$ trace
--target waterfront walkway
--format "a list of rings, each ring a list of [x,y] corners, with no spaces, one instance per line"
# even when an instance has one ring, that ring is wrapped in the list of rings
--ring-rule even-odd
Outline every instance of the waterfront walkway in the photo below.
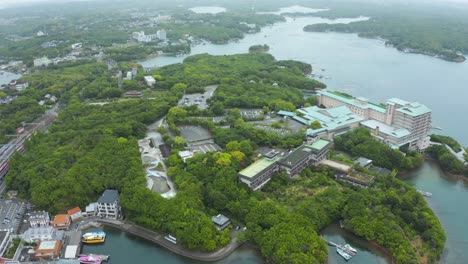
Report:
[[[97,222],[115,228],[137,236],[153,242],[175,253],[185,257],[197,260],[211,262],[220,260],[226,258],[236,250],[241,245],[237,241],[236,231],[231,231],[231,242],[225,247],[213,252],[203,252],[190,250],[174,244],[166,240],[163,235],[131,223],[126,223],[116,220],[92,217],[83,221],[87,222],[79,225],[86,225],[86,223]]]

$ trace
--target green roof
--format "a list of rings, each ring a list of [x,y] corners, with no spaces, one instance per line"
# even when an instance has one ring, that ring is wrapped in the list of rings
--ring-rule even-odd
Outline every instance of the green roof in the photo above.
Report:
[[[271,159],[267,158],[263,158],[255,162],[238,173],[240,174],[240,175],[248,178],[252,178],[254,177],[261,172],[266,169],[280,159],[279,157],[276,157]]]
[[[402,107],[397,109],[397,111],[414,117],[422,115],[431,112],[431,109],[430,109],[424,105],[421,104],[416,102],[417,103],[411,103],[410,105]]]
[[[356,102],[356,100],[360,100],[367,101],[367,99],[362,97],[356,98],[350,98],[340,95],[336,93],[330,92],[326,90],[321,90],[317,92],[317,94],[327,96],[348,104],[355,106],[362,109],[371,109],[382,113],[386,113],[386,109],[384,108],[371,103],[363,104]]]
[[[330,144],[330,141],[324,140],[325,139],[320,139],[316,141],[311,144],[306,145],[309,146],[309,147],[318,151],[322,150],[324,148]]]

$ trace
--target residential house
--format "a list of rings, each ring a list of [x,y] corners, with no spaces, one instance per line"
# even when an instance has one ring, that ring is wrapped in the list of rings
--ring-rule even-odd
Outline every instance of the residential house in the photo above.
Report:
[[[215,225],[218,230],[223,230],[229,226],[231,222],[230,223],[230,219],[225,216],[221,214],[217,214],[219,215],[213,216],[212,215],[211,219]]]
[[[51,224],[53,227],[59,230],[68,230],[71,224],[71,222],[70,218],[68,214],[57,214]]]
[[[83,218],[81,210],[79,207],[74,207],[76,208],[69,209],[67,212],[72,222],[75,222],[81,220]]]

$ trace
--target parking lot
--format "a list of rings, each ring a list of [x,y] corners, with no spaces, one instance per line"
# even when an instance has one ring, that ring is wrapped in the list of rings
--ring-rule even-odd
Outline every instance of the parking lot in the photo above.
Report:
[[[264,115],[264,113],[262,109],[240,109],[240,111],[242,118],[247,119],[259,119],[263,117]]]
[[[6,200],[0,200],[0,221],[2,221],[0,225],[0,229],[4,230],[8,230],[11,232],[16,232],[21,223],[21,221],[26,210],[26,205],[22,202],[17,200],[11,199]]]
[[[290,130],[284,129],[281,128],[281,129],[274,128],[269,126],[255,125],[254,128],[267,131],[270,132],[276,133],[282,135],[290,134],[291,132]]]
[[[221,148],[211,140],[205,140],[207,141],[196,143],[198,144],[189,144],[188,149],[193,152],[195,153],[199,153],[216,152],[221,150]]]
[[[195,126],[180,126],[179,128],[181,136],[189,143],[204,140],[211,139],[212,137],[209,131],[208,130],[201,127]]]
[[[226,116],[217,116],[213,117],[199,116],[195,116],[190,118],[197,119],[202,119],[211,121],[215,123],[219,123],[226,120]]]
[[[185,94],[183,98],[179,101],[179,107],[195,105],[199,106],[198,107],[198,108],[203,110],[208,108],[209,107],[206,101],[213,96],[214,93],[218,86],[216,85],[212,85],[214,86],[207,86],[205,89],[205,93]]]

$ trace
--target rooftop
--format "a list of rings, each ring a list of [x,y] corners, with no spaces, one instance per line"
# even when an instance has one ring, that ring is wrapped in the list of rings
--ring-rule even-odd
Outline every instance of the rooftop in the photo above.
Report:
[[[53,225],[58,225],[69,224],[70,220],[69,215],[67,214],[59,214],[55,216],[53,223]]]
[[[363,157],[359,157],[359,158],[355,160],[355,164],[356,163],[363,167],[369,166],[373,161],[369,159]]]
[[[100,198],[98,199],[98,203],[113,203],[117,201],[119,196],[118,191],[116,190],[110,189],[106,189]]]
[[[217,225],[221,226],[227,223],[228,221],[229,223],[229,218],[228,218],[225,216],[221,214],[217,214],[219,215],[213,216],[212,215],[211,220]]]
[[[294,112],[280,110],[277,114],[279,115],[292,117],[296,115]]]
[[[76,245],[71,245],[67,246],[65,251],[64,258],[69,259],[71,259],[75,258],[78,251],[78,246]]]
[[[374,181],[375,177],[367,174],[359,173],[355,172],[344,176],[343,178],[350,181],[367,186],[371,184]]]
[[[387,112],[385,108],[384,108],[371,103],[367,103],[364,104],[357,101],[358,100],[365,101],[367,102],[367,99],[362,97],[356,98],[349,98],[327,90],[325,89],[323,89],[317,92],[318,95],[324,95],[335,99],[354,106],[363,109],[370,109],[383,113]]]
[[[248,178],[252,178],[265,169],[272,165],[280,159],[279,157],[276,157],[271,159],[267,158],[263,158],[258,160],[252,164],[241,171],[238,173],[241,175]]]
[[[398,139],[410,135],[411,133],[409,130],[401,128],[396,128],[392,126],[386,124],[382,122],[375,120],[371,119],[363,122],[361,122],[361,125],[371,129],[376,129],[378,126],[380,132]]]
[[[60,243],[60,241],[56,240],[54,241],[41,241],[38,246],[37,250],[52,250],[56,247],[57,243]]]
[[[422,115],[431,112],[431,109],[430,109],[424,105],[417,102],[414,102],[408,105],[397,109],[397,111],[414,117]]]
[[[311,144],[305,145],[307,146],[318,152],[320,151],[329,145],[331,142],[327,140],[322,139],[318,139],[320,140],[315,141]]]
[[[79,207],[75,207],[75,208],[70,209],[67,211],[68,215],[73,215],[81,212],[81,209]]]
[[[345,106],[341,106],[337,107],[324,109],[315,106],[299,109],[298,111],[304,115],[296,121],[309,125],[315,121],[319,121],[322,127],[323,128],[315,129],[316,130],[311,129],[309,130],[316,132],[323,130],[334,130],[351,125],[351,124],[363,121],[363,118],[353,113],[349,108]]]
[[[280,161],[281,165],[289,167],[294,167],[298,164],[305,158],[309,155],[312,150],[306,146],[304,145],[303,145],[293,151],[288,155]]]

